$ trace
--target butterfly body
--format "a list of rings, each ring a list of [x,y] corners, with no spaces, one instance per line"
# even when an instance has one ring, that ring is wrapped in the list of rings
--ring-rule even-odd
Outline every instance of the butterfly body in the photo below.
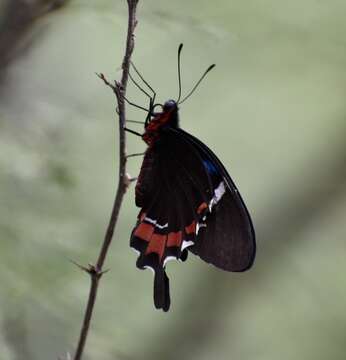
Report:
[[[212,151],[199,140],[186,132],[179,127],[178,105],[173,99],[164,104],[161,112],[153,114],[151,120],[146,123],[142,139],[148,144],[136,186],[136,204],[141,210],[131,236],[130,244],[139,254],[136,266],[142,269],[151,268],[154,272],[154,302],[156,307],[167,311],[170,306],[169,281],[165,271],[167,261],[174,259],[185,261],[189,250],[205,261],[227,271],[245,271],[252,265],[255,255],[255,234],[249,214],[241,197],[231,178],[220,161]]]
[[[157,140],[159,139],[160,132],[162,132],[166,127],[175,128],[179,128],[179,123],[178,108],[176,102],[173,100],[168,100],[163,107],[163,111],[159,113],[154,114],[153,119],[151,119],[149,123],[145,125],[145,132],[141,138],[150,146]]]

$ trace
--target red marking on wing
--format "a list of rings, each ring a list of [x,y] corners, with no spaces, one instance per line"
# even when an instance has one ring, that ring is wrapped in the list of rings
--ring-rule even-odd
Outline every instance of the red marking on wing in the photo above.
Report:
[[[167,235],[164,235],[153,233],[150,239],[150,241],[146,250],[145,254],[154,253],[158,254],[161,262],[162,256],[163,256],[167,238]]]
[[[200,214],[207,208],[208,208],[208,206],[206,202],[202,202],[204,203],[201,203],[197,209],[197,213]]]
[[[186,234],[194,234],[196,229],[196,223],[194,220],[190,225],[185,227],[185,230]]]
[[[167,247],[179,247],[179,249],[182,242],[182,232],[180,231],[178,232],[172,232],[168,234],[167,245]]]
[[[134,236],[136,236],[148,242],[149,242],[153,234],[154,228],[154,226],[150,224],[144,223],[143,222],[139,224],[134,233]]]

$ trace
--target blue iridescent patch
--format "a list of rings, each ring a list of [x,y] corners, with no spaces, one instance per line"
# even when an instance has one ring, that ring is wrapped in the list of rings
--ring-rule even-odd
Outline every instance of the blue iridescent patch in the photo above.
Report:
[[[214,175],[218,175],[218,171],[214,164],[209,160],[203,160],[204,165],[209,174]]]

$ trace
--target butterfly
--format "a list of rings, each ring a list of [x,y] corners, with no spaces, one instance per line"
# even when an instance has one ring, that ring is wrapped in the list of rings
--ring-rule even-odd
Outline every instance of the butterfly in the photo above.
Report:
[[[254,261],[256,251],[255,234],[250,215],[238,190],[221,161],[205,144],[181,128],[179,122],[179,105],[189,97],[205,76],[215,65],[210,66],[187,96],[181,101],[180,53],[182,48],[180,43],[178,54],[179,95],[177,100],[168,100],[162,105],[154,103],[156,93],[135,68],[137,73],[154,94],[151,98],[148,113],[144,126],[144,133],[140,135],[147,146],[135,189],[135,203],[140,209],[136,224],[131,234],[130,245],[139,254],[136,264],[139,269],[150,268],[154,273],[154,306],[167,312],[170,307],[169,279],[166,272],[167,261],[172,260],[186,261],[189,252],[199,256],[202,260],[226,271],[241,272],[250,268]],[[161,106],[161,111],[154,111],[157,106]],[[131,130],[125,129],[133,133],[138,134]]]

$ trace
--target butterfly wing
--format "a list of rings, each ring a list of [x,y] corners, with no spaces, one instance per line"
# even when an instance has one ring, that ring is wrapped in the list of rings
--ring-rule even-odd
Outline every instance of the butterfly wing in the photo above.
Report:
[[[211,177],[215,179],[213,184],[220,184],[214,187],[215,198],[210,205],[210,211],[206,216],[205,225],[198,234],[196,243],[189,250],[198,255],[204,260],[224,270],[231,271],[244,271],[248,269],[252,266],[255,256],[256,251],[255,234],[251,219],[247,209],[241,196],[233,181],[221,162],[211,150],[199,140],[181,129],[171,129],[174,132],[199,153]]]

